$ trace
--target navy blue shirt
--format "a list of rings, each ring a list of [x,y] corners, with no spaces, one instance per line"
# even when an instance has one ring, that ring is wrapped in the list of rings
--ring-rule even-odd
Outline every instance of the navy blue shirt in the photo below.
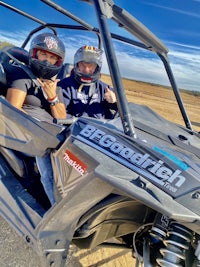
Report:
[[[73,73],[68,77],[63,79],[57,84],[62,88],[63,92],[64,101],[66,108],[68,117],[73,116],[78,117],[82,116],[93,117],[99,119],[112,119],[116,113],[117,109],[117,103],[108,103],[104,96],[106,87],[109,87],[109,89],[114,90],[105,83],[99,80],[96,82],[88,85],[86,84],[81,84],[76,81]]]

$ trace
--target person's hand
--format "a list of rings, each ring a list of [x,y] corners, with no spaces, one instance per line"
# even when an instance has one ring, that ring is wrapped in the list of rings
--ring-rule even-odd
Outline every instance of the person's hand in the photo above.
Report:
[[[59,80],[59,79],[52,80],[42,79],[38,79],[40,78],[37,79],[42,88],[47,96],[48,99],[51,99],[55,97],[56,95],[56,90],[57,84]]]
[[[116,96],[114,92],[107,87],[105,90],[105,98],[108,103],[115,103],[116,101]]]

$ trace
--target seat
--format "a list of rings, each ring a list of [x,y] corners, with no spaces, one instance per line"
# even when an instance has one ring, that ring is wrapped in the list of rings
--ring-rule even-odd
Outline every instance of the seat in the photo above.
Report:
[[[12,46],[4,46],[0,51],[0,95],[6,96],[7,86],[7,80],[8,82],[10,76],[15,70],[16,66],[19,66],[20,64],[24,65],[28,65],[29,59],[29,52],[24,49],[20,47]]]

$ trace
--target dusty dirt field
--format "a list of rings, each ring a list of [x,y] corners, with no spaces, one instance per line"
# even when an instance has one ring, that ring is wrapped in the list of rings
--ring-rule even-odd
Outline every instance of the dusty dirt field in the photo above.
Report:
[[[128,80],[124,80],[124,87],[126,91],[128,101],[137,103],[147,105],[167,119],[183,125],[185,124],[180,118],[180,112],[173,94],[171,90],[154,85],[150,85],[145,83],[132,81]],[[33,252],[16,233],[12,230],[4,219],[0,218],[0,223],[1,227],[0,234],[0,257],[1,267],[39,267],[38,258]],[[134,266],[134,261],[131,256],[131,252],[129,252],[119,249],[99,248],[91,251],[85,250],[79,251],[76,247],[73,251],[72,263],[71,267],[125,267]],[[193,121],[199,123],[200,97],[196,97],[189,94],[183,93],[182,95],[186,109],[187,109],[189,118]],[[102,76],[102,80],[111,84],[110,78],[107,76]],[[194,126],[194,130],[200,131],[200,127]]]
[[[151,84],[124,79],[123,81],[123,85],[125,89],[128,101],[148,106],[165,118],[169,120],[179,124],[184,125],[184,121],[181,118],[181,114],[174,95],[173,91],[169,88]],[[190,120],[195,122],[200,123],[199,115],[200,109],[200,95],[196,96],[187,93],[181,92],[181,97],[182,95],[184,105],[188,113]],[[111,84],[111,80],[109,76],[102,76],[102,80],[103,80],[109,84]],[[200,131],[200,126],[193,126],[194,130]]]

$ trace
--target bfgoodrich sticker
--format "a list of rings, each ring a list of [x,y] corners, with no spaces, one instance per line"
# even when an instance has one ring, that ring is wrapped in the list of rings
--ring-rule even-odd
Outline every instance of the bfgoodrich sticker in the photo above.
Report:
[[[166,166],[162,160],[156,160],[152,159],[150,155],[146,153],[142,154],[118,141],[116,137],[106,133],[99,129],[91,125],[86,125],[79,134],[78,139],[83,140],[97,149],[102,151],[106,154],[117,160],[128,167],[142,174],[145,174],[145,176],[159,184],[168,190],[174,192],[176,192],[178,188],[182,186],[186,179],[182,174],[182,171],[178,169],[177,170],[173,170]],[[149,171],[147,173],[143,171]]]

